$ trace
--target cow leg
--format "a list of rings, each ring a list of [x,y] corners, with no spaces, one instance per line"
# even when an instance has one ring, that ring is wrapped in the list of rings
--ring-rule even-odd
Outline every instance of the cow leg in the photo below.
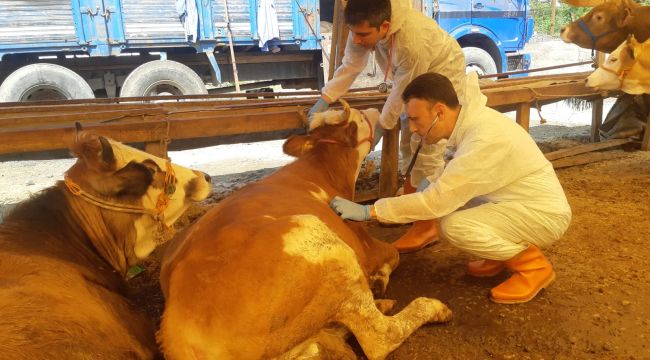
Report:
[[[357,236],[359,240],[364,246],[363,258],[359,259],[364,270],[369,274],[368,279],[371,288],[375,297],[381,297],[385,292],[389,279],[390,274],[396,269],[399,263],[399,254],[392,245],[376,239],[370,236],[364,224],[353,222],[345,222],[348,226]]]
[[[341,311],[337,315],[336,320],[346,326],[355,336],[369,360],[383,359],[391,352],[401,345],[405,339],[423,324],[431,322],[444,322],[450,320],[452,313],[444,304],[435,299],[421,297],[416,299],[409,304],[398,314],[391,316],[385,316],[378,309],[369,291],[364,291],[356,296],[352,296],[342,307]]]
[[[308,360],[317,359],[322,360],[327,359],[356,360],[357,356],[347,343],[347,340],[350,334],[349,330],[344,326],[336,324],[320,330],[319,333],[311,337],[280,357],[274,360]],[[397,301],[389,299],[375,299],[375,305],[383,315],[392,310]]]
[[[309,338],[288,352],[274,360],[326,360],[330,359],[335,360],[357,360],[357,356],[346,341],[350,333],[343,325],[335,325],[322,329],[315,335]]]

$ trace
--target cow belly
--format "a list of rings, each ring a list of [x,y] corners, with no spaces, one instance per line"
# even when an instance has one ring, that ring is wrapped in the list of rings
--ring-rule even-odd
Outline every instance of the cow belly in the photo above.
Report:
[[[245,240],[245,246],[220,247],[218,237],[206,241],[207,247],[203,247],[194,237],[192,250],[185,253],[183,259],[176,259],[176,266],[170,275],[168,300],[159,335],[166,355],[170,359],[196,358],[243,359],[254,359],[278,356],[317,332],[333,320],[339,308],[350,296],[340,289],[355,289],[368,292],[368,284],[354,252],[329,226],[318,217],[310,215],[297,215],[279,219],[248,233],[250,237]],[[203,251],[211,247],[213,251]]]

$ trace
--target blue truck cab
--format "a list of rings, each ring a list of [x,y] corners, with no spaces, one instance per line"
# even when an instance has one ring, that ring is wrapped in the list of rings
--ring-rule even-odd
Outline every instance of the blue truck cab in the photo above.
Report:
[[[530,39],[533,33],[534,23],[531,14],[528,0],[463,0],[457,1],[435,0],[422,0],[421,7],[422,11],[436,20],[440,26],[457,40],[463,49],[466,59],[468,70],[475,70],[482,74],[504,73],[510,71],[527,70],[531,62],[530,54],[523,51],[525,45]]]

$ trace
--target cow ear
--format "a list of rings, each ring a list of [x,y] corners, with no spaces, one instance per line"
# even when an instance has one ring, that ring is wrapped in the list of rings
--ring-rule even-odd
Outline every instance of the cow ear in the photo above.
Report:
[[[99,171],[111,171],[116,169],[116,159],[110,142],[104,137],[81,132],[77,137],[75,144],[72,149],[79,159],[85,162],[89,168]]]
[[[358,127],[356,122],[350,122],[346,130],[346,136],[345,143],[351,147],[356,147],[358,143]]]
[[[631,58],[634,62],[636,53],[635,52],[635,48],[630,44],[626,44],[623,51],[625,51],[630,60]]]
[[[313,146],[310,137],[306,135],[292,135],[287,139],[283,145],[283,152],[288,155],[295,157],[299,157],[303,152],[307,148]]]
[[[617,24],[619,28],[623,28],[628,26],[633,21],[634,17],[632,14],[633,9],[632,9],[628,3],[622,2],[621,7],[618,12],[619,15],[617,20]]]

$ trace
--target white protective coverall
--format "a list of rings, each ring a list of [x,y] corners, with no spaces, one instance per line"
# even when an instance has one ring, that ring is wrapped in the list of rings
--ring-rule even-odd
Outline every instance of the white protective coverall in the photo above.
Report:
[[[428,72],[437,72],[449,78],[452,83],[462,104],[463,100],[465,69],[465,60],[462,50],[456,40],[438,26],[436,22],[422,13],[409,7],[409,1],[399,0],[391,0],[391,14],[390,27],[386,37],[377,43],[374,49],[378,66],[385,72],[388,64],[388,57],[391,42],[390,38],[393,36],[392,60],[388,78],[392,78],[393,86],[381,113],[379,120],[383,128],[390,129],[395,126],[403,109],[401,97],[404,89],[415,77]],[[366,66],[371,51],[353,43],[353,35],[349,34],[345,52],[341,65],[336,71],[333,77],[322,90],[323,95],[330,100],[335,101],[348,90],[356,78]],[[415,165],[411,182],[416,187],[423,177],[422,169],[429,169],[423,163],[440,160],[440,154],[445,146],[433,144],[423,147]],[[410,141],[411,135],[407,125],[402,128],[400,147],[403,161],[401,170],[404,174],[412,153]],[[413,139],[416,143],[419,139]]]
[[[374,204],[378,220],[390,223],[406,223],[418,220],[440,219],[441,236],[454,245],[480,258],[499,260],[510,259],[527,248],[530,243],[544,249],[561,237],[567,229],[571,218],[571,211],[563,190],[551,165],[525,130],[504,115],[486,106],[487,99],[480,91],[476,72],[467,76],[466,98],[468,103],[462,106],[456,125],[447,143],[447,148],[455,153],[438,178],[429,177],[431,184],[422,192],[379,200]]]

